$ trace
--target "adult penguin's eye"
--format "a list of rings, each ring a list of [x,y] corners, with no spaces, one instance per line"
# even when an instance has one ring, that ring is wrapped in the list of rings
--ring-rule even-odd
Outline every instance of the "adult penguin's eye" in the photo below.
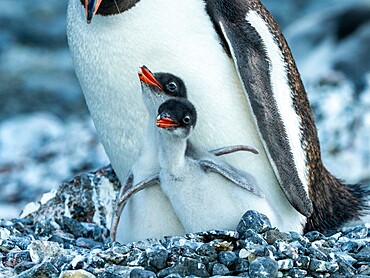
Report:
[[[183,121],[185,124],[189,124],[191,119],[190,118],[189,116],[185,116],[183,119]]]
[[[177,84],[175,82],[171,82],[166,85],[167,90],[171,92],[175,92],[177,89]]]

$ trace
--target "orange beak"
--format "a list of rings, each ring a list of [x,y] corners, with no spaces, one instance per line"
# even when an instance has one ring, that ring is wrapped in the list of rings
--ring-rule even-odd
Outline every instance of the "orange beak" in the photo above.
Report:
[[[163,91],[163,87],[162,86],[156,79],[149,69],[145,66],[143,65],[140,69],[138,73],[139,79],[143,82],[149,85],[152,85],[156,87],[161,91]]]
[[[156,122],[156,126],[160,128],[164,128],[177,127],[180,125],[177,122],[167,116],[167,117],[165,116],[161,117],[163,116],[159,115]]]
[[[87,21],[88,25],[91,21],[93,17],[96,13],[102,1],[103,0],[85,0],[84,2],[84,6],[86,13]]]

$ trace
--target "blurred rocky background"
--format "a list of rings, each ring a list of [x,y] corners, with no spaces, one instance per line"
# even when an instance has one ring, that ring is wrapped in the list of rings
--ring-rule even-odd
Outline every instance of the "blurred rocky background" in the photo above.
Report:
[[[72,179],[76,174],[99,168],[109,163],[96,135],[74,72],[66,41],[65,20],[67,1],[19,0],[1,0],[0,21],[0,218],[16,217],[26,203],[39,199],[43,193],[55,188],[62,182]],[[337,176],[349,182],[370,184],[370,1],[320,0],[264,0],[263,2],[277,19],[290,45],[306,86],[316,118],[325,164]]]

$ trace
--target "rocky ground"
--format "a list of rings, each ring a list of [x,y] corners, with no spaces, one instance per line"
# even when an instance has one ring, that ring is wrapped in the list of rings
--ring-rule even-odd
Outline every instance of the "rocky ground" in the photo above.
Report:
[[[27,207],[23,213],[24,218],[0,221],[0,277],[130,277],[207,277],[211,276],[274,277],[370,277],[370,226],[365,224],[354,227],[344,228],[329,236],[313,231],[302,236],[295,232],[282,232],[272,227],[267,217],[255,211],[246,212],[235,231],[208,231],[186,235],[144,240],[125,245],[110,242],[109,231],[106,226],[111,216],[113,206],[112,198],[121,186],[110,166],[93,173],[78,176],[71,181],[60,186],[54,194],[45,196],[41,202]]]
[[[46,192],[56,188],[60,183],[88,170],[97,169],[109,163],[96,135],[74,72],[68,49],[65,32],[65,17],[67,1],[49,1],[46,5],[44,0],[24,1],[3,0],[0,13],[0,185],[2,192],[0,199],[0,218],[9,218],[16,217],[27,202],[37,200]],[[335,175],[349,182],[370,184],[370,96],[369,82],[370,70],[369,51],[370,29],[369,25],[370,11],[368,1],[300,1],[292,0],[279,2],[268,0],[263,1],[275,16],[282,26],[302,74],[316,116],[325,164]],[[349,74],[339,65],[345,65],[344,69],[356,68],[355,74]]]
[[[69,277],[76,271],[83,277],[117,277],[121,274],[137,277],[163,277],[171,274],[203,276],[212,275],[238,275],[254,277],[269,277],[287,275],[294,277],[310,276],[315,277],[350,277],[370,275],[369,238],[367,225],[344,229],[329,237],[313,232],[303,237],[290,233],[281,233],[267,226],[261,230],[223,231],[146,241],[125,246],[109,243],[107,224],[112,212],[110,200],[101,196],[113,196],[120,185],[109,167],[93,175],[86,173],[109,163],[96,135],[74,72],[65,36],[65,16],[67,1],[25,1],[3,0],[0,15],[0,186],[0,219],[5,218],[0,223],[0,276],[41,277]],[[280,2],[267,0],[263,1],[279,21],[290,45],[308,91],[317,122],[325,164],[337,176],[349,182],[370,184],[370,1],[305,1],[289,0]],[[17,218],[27,202],[36,202],[27,206],[21,219]],[[59,185],[81,173],[69,183]],[[61,189],[72,194],[61,194]],[[43,216],[53,215],[48,221]],[[253,213],[256,221],[261,219]]]

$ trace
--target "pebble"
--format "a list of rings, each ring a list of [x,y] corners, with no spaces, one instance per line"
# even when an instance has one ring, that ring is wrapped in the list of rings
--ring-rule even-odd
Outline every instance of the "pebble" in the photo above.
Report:
[[[240,235],[240,238],[245,239],[248,235],[248,230],[250,229],[256,232],[257,233],[261,233],[265,232],[270,229],[271,229],[271,225],[270,220],[264,215],[259,213],[259,212],[252,210],[248,210],[243,216],[237,227],[237,231]]]
[[[149,264],[157,269],[163,269],[167,266],[167,262],[169,254],[169,251],[165,249],[162,245],[158,244],[157,244],[152,247],[153,248],[148,248],[146,252],[148,258]]]
[[[96,276],[90,273],[85,270],[81,270],[82,269],[78,270],[72,270],[64,271],[60,274],[59,278],[95,278]]]
[[[35,266],[28,270],[19,274],[17,278],[26,278],[39,277],[43,277],[58,278],[60,272],[49,262],[43,262],[43,263],[35,265]]]
[[[47,258],[51,257],[55,257],[62,256],[65,252],[65,250],[56,242],[46,241],[34,240],[29,246],[29,250],[32,262],[36,263],[37,264],[43,261]]]
[[[213,266],[212,271],[212,275],[219,275],[221,276],[226,275],[230,273],[229,269],[223,264],[217,263],[216,262]]]
[[[266,257],[268,258],[258,258],[252,262],[250,264],[249,274],[251,278],[258,277],[277,277],[278,273],[278,263],[270,258]]]
[[[124,245],[119,243],[104,240],[106,231],[103,226],[85,222],[80,225],[66,217],[56,219],[52,217],[46,221],[0,221],[0,228],[8,229],[7,239],[0,239],[0,257],[3,264],[0,268],[0,276],[39,277],[47,273],[48,277],[65,277],[63,275],[87,275],[91,277],[189,277],[228,276],[254,277],[352,277],[370,275],[370,268],[368,239],[363,237],[365,225],[342,230],[333,236],[326,237],[317,232],[308,233],[309,239],[294,232],[285,233],[269,227],[264,216],[253,211],[246,214],[242,223],[247,223],[245,219],[251,222],[262,223],[257,230],[246,226],[238,231],[209,231],[181,236],[166,237],[161,239],[153,238]],[[79,227],[76,231],[72,231],[71,226]],[[85,235],[76,239],[75,235]],[[105,235],[98,235],[98,230]]]
[[[130,273],[130,278],[153,278],[157,277],[155,273],[154,272],[142,269],[136,268],[137,269],[133,269]]]
[[[231,267],[232,264],[236,261],[237,257],[235,253],[230,251],[223,251],[219,253],[218,257],[219,261],[227,267]]]
[[[291,259],[282,259],[284,260],[279,260],[277,261],[278,265],[278,269],[281,270],[289,270],[293,268],[293,260]]]

